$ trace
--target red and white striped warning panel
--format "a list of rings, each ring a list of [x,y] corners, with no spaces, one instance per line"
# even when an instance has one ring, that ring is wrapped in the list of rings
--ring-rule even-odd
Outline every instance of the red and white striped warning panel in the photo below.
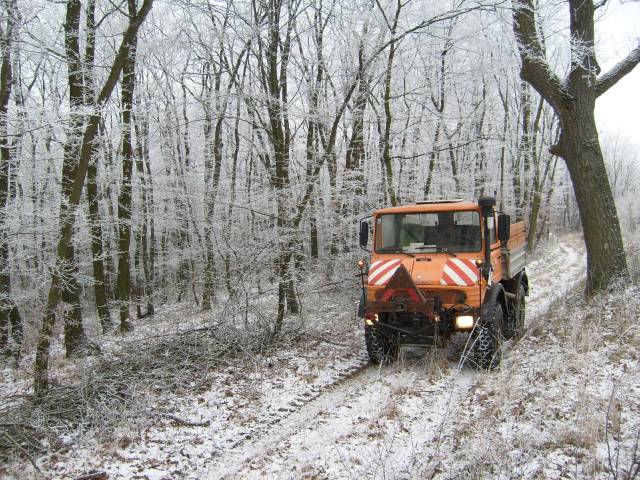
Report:
[[[443,270],[442,277],[440,281],[440,285],[455,286],[471,286],[475,285],[479,278],[478,268],[476,266],[473,261],[459,258],[452,258],[447,260]]]
[[[402,263],[401,259],[393,259],[391,260],[379,260],[372,263],[369,269],[368,276],[368,283],[372,286],[381,286],[386,285]]]

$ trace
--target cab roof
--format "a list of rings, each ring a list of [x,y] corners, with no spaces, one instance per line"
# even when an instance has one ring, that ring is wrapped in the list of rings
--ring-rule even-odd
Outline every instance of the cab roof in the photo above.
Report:
[[[372,213],[375,215],[389,214],[412,213],[445,212],[443,211],[459,211],[478,210],[479,208],[477,202],[458,200],[441,200],[433,202],[427,201],[393,207],[389,207],[376,210]]]

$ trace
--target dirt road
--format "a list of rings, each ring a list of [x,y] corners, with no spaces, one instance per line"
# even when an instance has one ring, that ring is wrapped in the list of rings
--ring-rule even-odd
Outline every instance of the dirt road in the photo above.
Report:
[[[211,478],[412,478],[416,471],[436,473],[443,445],[451,440],[458,418],[465,415],[460,409],[461,398],[467,395],[480,376],[490,374],[477,372],[461,364],[460,359],[464,338],[460,338],[445,352],[436,350],[409,351],[400,362],[384,367],[365,366],[363,350],[361,354],[363,363],[321,390],[314,399],[304,402],[283,418],[275,422],[258,435],[239,443],[203,466],[197,474]],[[531,290],[527,305],[527,328],[542,320],[550,303],[574,287],[584,275],[585,260],[578,240],[569,238],[558,242],[557,249],[543,258],[530,262],[528,268]],[[510,349],[507,344],[504,355],[509,357]]]

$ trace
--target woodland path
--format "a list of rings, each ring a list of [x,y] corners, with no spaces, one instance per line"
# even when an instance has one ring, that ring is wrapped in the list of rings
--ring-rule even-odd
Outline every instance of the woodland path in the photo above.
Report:
[[[40,466],[50,478],[74,479],[91,471],[102,471],[113,479],[233,479],[256,478],[291,479],[370,479],[439,478],[456,478],[457,473],[450,470],[456,463],[455,455],[470,418],[469,408],[480,408],[487,383],[498,376],[506,376],[506,388],[516,380],[529,386],[527,373],[514,380],[509,372],[519,375],[515,360],[545,361],[548,346],[544,337],[537,338],[551,304],[574,290],[584,277],[585,265],[583,242],[577,235],[554,238],[527,265],[531,291],[527,301],[526,342],[505,345],[501,372],[485,373],[459,364],[468,334],[455,336],[447,349],[406,350],[394,364],[380,367],[368,364],[360,321],[356,319],[351,294],[321,299],[305,321],[314,322],[330,319],[325,328],[309,324],[306,337],[259,354],[248,354],[217,369],[208,370],[185,394],[160,391],[140,404],[138,421],[126,424],[106,443],[86,438],[65,454],[50,458]],[[188,314],[169,309],[152,323],[131,333],[133,349],[137,337],[153,332],[175,331],[175,316]],[[521,346],[536,338],[537,351]],[[480,448],[491,449],[491,445],[480,442]],[[203,320],[195,313],[191,323]]]
[[[444,445],[451,442],[457,419],[465,414],[458,407],[463,396],[467,395],[484,373],[460,365],[460,355],[464,346],[464,339],[451,345],[447,351],[430,350],[419,352],[409,351],[402,360],[385,367],[367,366],[362,351],[363,365],[347,372],[308,401],[296,406],[290,414],[230,449],[208,464],[200,474],[209,478],[409,478],[419,471],[428,476],[439,471],[440,458],[445,454]],[[538,260],[530,259],[528,269],[531,291],[527,301],[527,331],[543,320],[551,303],[573,289],[584,276],[585,262],[581,239],[574,237],[563,237],[551,254]],[[504,355],[509,357],[510,349],[507,344]]]

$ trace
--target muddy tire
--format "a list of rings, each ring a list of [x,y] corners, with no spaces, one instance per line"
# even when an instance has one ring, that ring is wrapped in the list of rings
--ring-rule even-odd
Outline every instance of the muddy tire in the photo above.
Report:
[[[500,362],[500,352],[503,338],[501,326],[503,322],[503,309],[501,303],[497,302],[490,318],[485,319],[473,330],[471,341],[472,348],[471,357],[475,368],[483,370],[488,370],[496,368]]]
[[[373,325],[365,325],[365,343],[370,362],[376,364],[383,364],[391,362],[395,354],[394,343],[387,338]]]
[[[522,283],[520,283],[517,290],[516,297],[505,323],[505,328],[504,335],[505,339],[510,339],[519,340],[524,333],[525,312],[526,308],[525,297],[525,289]]]

